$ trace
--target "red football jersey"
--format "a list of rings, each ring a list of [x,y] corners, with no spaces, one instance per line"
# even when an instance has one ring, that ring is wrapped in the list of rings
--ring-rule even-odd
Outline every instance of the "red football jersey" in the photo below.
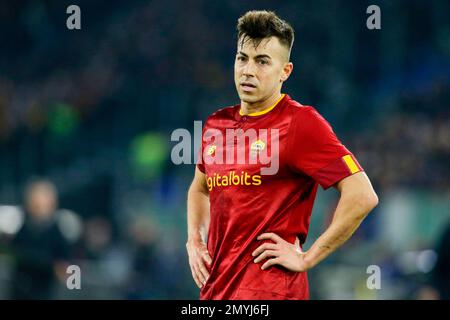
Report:
[[[210,223],[207,241],[207,247],[212,259],[209,278],[200,291],[200,299],[309,299],[307,274],[292,272],[280,266],[273,266],[265,270],[259,269],[265,261],[255,264],[251,254],[264,241],[258,241],[256,236],[271,231],[292,244],[298,236],[301,244],[305,243],[318,184],[326,189],[349,175],[363,170],[351,152],[339,141],[328,122],[312,106],[304,106],[283,94],[275,105],[261,112],[241,116],[240,105],[222,109],[214,113],[207,119],[203,131],[201,155],[197,166],[206,176],[210,197]],[[272,156],[277,156],[278,168],[275,174],[262,174],[261,168],[270,166],[257,157],[263,151]],[[241,129],[245,132],[258,132],[256,137],[248,136],[244,146],[234,137],[227,136],[227,129]],[[236,160],[239,149],[245,150],[245,161],[227,161],[226,156],[234,155]],[[217,133],[222,133],[224,138],[219,140]],[[264,130],[268,130],[270,134],[264,134]],[[215,162],[210,160],[215,157]]]

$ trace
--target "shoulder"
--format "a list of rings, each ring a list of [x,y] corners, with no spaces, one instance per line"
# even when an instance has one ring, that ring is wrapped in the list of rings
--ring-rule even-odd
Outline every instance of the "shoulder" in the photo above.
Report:
[[[327,121],[323,117],[317,110],[314,106],[308,105],[304,105],[297,101],[292,99],[288,99],[286,104],[286,108],[285,108],[290,115],[293,123],[313,123],[319,121]]]
[[[219,109],[208,116],[205,122],[205,126],[208,125],[212,125],[217,124],[217,122],[232,120],[235,118],[236,113],[239,109],[239,105],[232,105],[234,106],[229,106]]]
[[[297,101],[292,99],[288,99],[286,105],[286,109],[291,113],[294,118],[308,117],[320,115],[317,110],[313,106],[309,105],[304,105]]]
[[[239,104],[237,105],[229,106],[221,108],[214,112],[208,116],[208,119],[219,119],[233,117],[236,111],[238,111],[240,105]]]
[[[327,133],[333,131],[333,130],[329,122],[318,112],[316,108],[310,105],[304,105],[294,100],[290,99],[287,104],[287,108],[286,109],[290,111],[291,119],[290,132],[297,134],[318,135]]]

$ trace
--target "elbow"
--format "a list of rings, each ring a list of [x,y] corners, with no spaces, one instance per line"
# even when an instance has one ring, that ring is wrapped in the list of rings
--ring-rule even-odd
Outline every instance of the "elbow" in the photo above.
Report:
[[[360,195],[360,204],[364,209],[365,215],[366,215],[371,211],[378,205],[379,201],[379,199],[377,195],[373,189],[372,190],[364,192]]]
[[[355,209],[357,208],[356,214],[355,218],[359,221],[364,220],[369,213],[378,205],[379,200],[377,194],[372,190],[371,192],[367,191],[361,191],[354,194],[351,201]]]
[[[341,196],[345,203],[353,209],[355,219],[359,220],[363,220],[379,203],[379,199],[366,175],[354,175],[348,179],[343,181],[340,186]]]

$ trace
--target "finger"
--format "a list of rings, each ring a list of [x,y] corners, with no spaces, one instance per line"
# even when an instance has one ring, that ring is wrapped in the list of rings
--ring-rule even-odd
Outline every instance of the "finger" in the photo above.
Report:
[[[193,272],[192,271],[192,275],[195,282],[199,289],[200,288],[201,290],[202,286],[202,285],[196,274]]]
[[[205,284],[205,280],[202,273],[199,268],[198,264],[196,263],[194,263],[194,270],[198,280],[199,280],[201,284],[202,286],[204,282]]]
[[[252,256],[257,256],[263,252],[263,251],[268,250],[276,250],[277,248],[276,244],[270,243],[265,243],[261,245],[252,253]]]
[[[200,278],[202,279],[202,283],[205,284],[209,276],[209,274],[203,262],[204,261],[199,261],[198,264],[198,268],[201,274]]]
[[[257,239],[260,240],[269,239],[277,243],[283,239],[276,234],[274,233],[264,233],[260,235],[259,235]]]
[[[255,263],[259,263],[261,261],[270,257],[278,257],[279,255],[280,254],[276,251],[272,250],[266,250],[255,259],[254,260]]]
[[[278,264],[279,264],[280,261],[279,258],[273,258],[268,260],[262,265],[261,269],[264,270],[268,268],[273,265]]]
[[[196,273],[193,267],[191,265],[191,270],[192,276],[197,286],[200,288],[202,287],[202,285],[196,274]]]

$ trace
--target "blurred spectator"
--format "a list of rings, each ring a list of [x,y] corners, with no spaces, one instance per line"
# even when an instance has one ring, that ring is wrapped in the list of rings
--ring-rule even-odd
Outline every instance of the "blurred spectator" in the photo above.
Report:
[[[126,295],[127,299],[153,299],[162,297],[161,293],[164,288],[160,274],[162,270],[158,268],[158,256],[156,253],[156,246],[157,236],[155,227],[150,220],[144,217],[137,217],[131,224],[129,228],[130,244],[130,249],[133,254],[132,263],[132,267]]]
[[[84,259],[95,260],[102,259],[111,247],[112,235],[112,231],[110,222],[105,218],[96,216],[88,219],[85,225],[84,242]]]
[[[26,216],[24,224],[12,240],[12,253],[15,259],[15,269],[12,276],[11,299],[48,299],[52,298],[53,285],[57,279],[64,280],[65,272],[70,253],[69,243],[60,231],[55,214],[57,206],[57,192],[55,187],[51,182],[44,180],[36,180],[27,185],[25,195],[25,208]]]
[[[113,226],[111,220],[102,216],[94,216],[87,219],[85,224],[83,240],[81,250],[78,256],[80,260],[80,266],[83,271],[83,280],[84,286],[83,293],[92,299],[117,299],[121,297],[123,288],[128,275],[130,271],[130,254],[127,249],[114,234]]]
[[[438,256],[436,264],[433,271],[432,282],[433,285],[437,290],[440,299],[450,300],[450,223],[448,223],[446,227],[444,232],[440,238],[437,248],[437,252]]]
[[[431,273],[430,278],[416,291],[415,299],[424,300],[450,300],[450,222],[445,226],[444,231],[437,241],[436,251],[437,255],[437,260]]]

